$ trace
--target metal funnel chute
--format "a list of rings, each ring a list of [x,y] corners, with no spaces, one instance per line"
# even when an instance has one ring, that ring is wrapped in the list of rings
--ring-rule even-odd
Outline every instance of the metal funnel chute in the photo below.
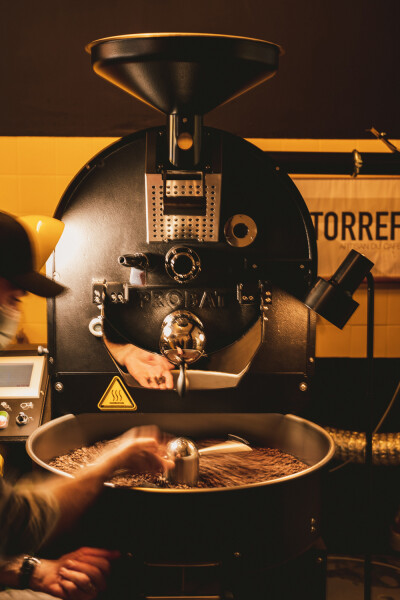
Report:
[[[97,74],[144,102],[167,114],[202,115],[259,84],[274,75],[278,67],[280,49],[278,45],[255,39],[233,36],[183,33],[161,33],[118,36],[100,39],[89,44],[86,49],[91,54],[93,68]]]
[[[231,36],[185,33],[160,33],[156,34],[138,34],[110,37],[94,41],[85,48],[91,55],[93,68],[96,73],[140,100],[169,116],[168,128],[169,140],[169,161],[175,167],[186,170],[197,167],[201,159],[202,115],[272,77],[278,68],[280,49],[278,45],[255,39]]]

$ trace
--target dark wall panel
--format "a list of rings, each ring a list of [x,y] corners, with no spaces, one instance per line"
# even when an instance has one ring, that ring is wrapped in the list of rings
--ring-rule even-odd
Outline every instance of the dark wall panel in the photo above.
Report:
[[[81,0],[16,0],[3,5],[0,26],[0,135],[118,136],[164,122],[163,115],[144,105],[95,75],[84,47],[88,42],[105,36],[156,31],[202,32],[240,35],[264,39],[280,44],[285,50],[277,77],[211,113],[206,117],[206,124],[246,137],[331,138],[354,138],[371,137],[364,130],[372,126],[400,139],[399,48],[398,26],[400,14],[400,0],[303,0],[201,0]]]

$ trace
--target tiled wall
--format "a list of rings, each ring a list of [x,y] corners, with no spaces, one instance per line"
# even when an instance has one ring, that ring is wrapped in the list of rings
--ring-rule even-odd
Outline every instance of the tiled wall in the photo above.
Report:
[[[108,138],[84,138],[0,137],[0,209],[16,215],[33,214],[52,215],[64,190],[70,181],[91,157],[115,140]],[[366,290],[360,287],[354,297],[361,305],[343,330],[339,330],[321,318],[317,321],[317,357],[365,357],[366,339]],[[375,337],[374,352],[377,357],[400,357],[400,281],[389,284],[377,284],[375,298]],[[355,147],[361,152],[374,152],[385,151],[384,145],[376,140],[250,140],[266,151],[352,151]],[[23,313],[21,328],[29,343],[46,343],[47,334],[45,300],[29,294],[23,301]]]
[[[0,137],[0,209],[18,216],[29,214],[41,214],[52,216],[63,193],[70,181],[92,156],[115,140],[108,138],[64,138],[30,137]],[[46,301],[29,293],[23,300],[21,327],[21,332],[31,344],[45,344],[47,338]]]
[[[364,357],[366,353],[366,322],[367,318],[366,297],[366,291],[365,287],[356,291],[353,297],[360,305],[342,331],[338,329],[322,318],[318,317],[317,326],[317,334],[316,355],[322,357]],[[379,357],[400,357],[400,283],[392,284],[375,284],[375,308],[374,315],[375,319],[374,336],[374,356]]]

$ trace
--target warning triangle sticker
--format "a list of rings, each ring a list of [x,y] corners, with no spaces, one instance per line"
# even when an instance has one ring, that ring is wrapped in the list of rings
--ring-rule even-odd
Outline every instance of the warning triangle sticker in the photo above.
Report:
[[[115,376],[110,383],[98,404],[98,408],[102,411],[133,411],[137,410],[137,406],[119,377]]]

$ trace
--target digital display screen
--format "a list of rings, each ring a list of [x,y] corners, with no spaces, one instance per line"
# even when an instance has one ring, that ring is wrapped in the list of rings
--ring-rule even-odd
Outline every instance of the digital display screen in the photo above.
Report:
[[[0,365],[0,388],[30,387],[33,368],[33,363],[10,364],[4,363]]]

